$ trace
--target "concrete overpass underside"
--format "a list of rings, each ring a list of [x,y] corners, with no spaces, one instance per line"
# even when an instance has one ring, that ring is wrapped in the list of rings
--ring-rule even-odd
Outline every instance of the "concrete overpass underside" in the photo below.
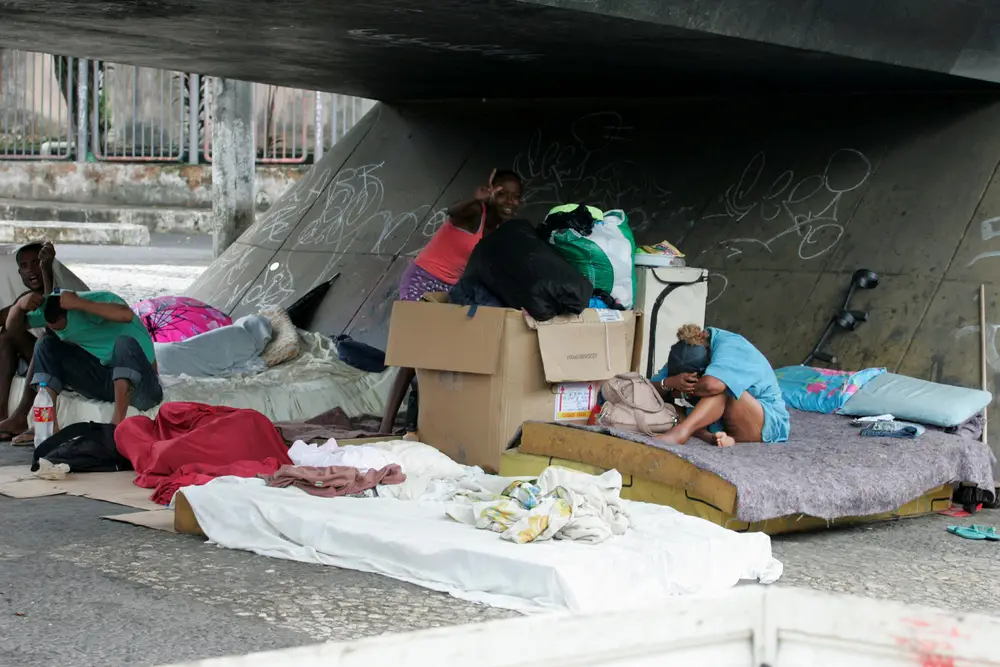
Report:
[[[1000,7],[989,0],[617,0],[215,0],[1,0],[0,5],[0,45],[363,96],[384,101],[409,99],[563,97],[644,97],[808,89],[829,90],[886,89],[970,86],[976,80],[1000,82]]]

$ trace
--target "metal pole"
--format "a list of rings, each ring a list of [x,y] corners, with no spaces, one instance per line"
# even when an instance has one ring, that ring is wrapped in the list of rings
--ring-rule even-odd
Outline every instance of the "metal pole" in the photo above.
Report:
[[[98,61],[92,61],[91,71],[93,75],[94,86],[91,92],[92,106],[92,112],[90,120],[90,140],[95,156],[99,154],[102,148],[101,144],[100,125],[104,119],[101,117],[102,107],[100,103],[100,85],[101,74]]]
[[[88,132],[89,128],[88,117],[89,99],[88,74],[89,60],[80,58],[77,63],[78,89],[77,129],[76,158],[77,163],[86,163],[88,151]]]
[[[324,143],[325,139],[324,134],[324,116],[323,93],[318,91],[315,94],[315,141],[313,163],[315,164],[322,160],[324,152]]]
[[[981,338],[980,342],[981,346],[981,386],[984,391],[988,391],[987,354],[987,342],[986,293],[986,288],[984,284],[980,284],[980,324]],[[988,444],[988,437],[987,433],[988,425],[988,410],[984,408],[983,414],[984,418],[981,439],[984,444]]]
[[[189,77],[189,91],[188,95],[189,105],[189,124],[188,147],[188,164],[196,165],[200,163],[199,149],[199,111],[201,102],[200,99],[200,76],[192,73]]]

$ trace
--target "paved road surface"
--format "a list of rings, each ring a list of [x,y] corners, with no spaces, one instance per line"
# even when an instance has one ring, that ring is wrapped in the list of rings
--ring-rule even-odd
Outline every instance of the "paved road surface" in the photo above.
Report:
[[[100,520],[101,516],[128,510],[101,502],[62,496],[28,500],[0,499],[0,665],[11,667],[153,665],[191,659],[504,617],[506,613],[462,602],[378,576],[270,559],[208,546],[201,540]],[[1000,544],[962,540],[945,532],[945,526],[957,520],[934,516],[872,527],[835,530],[774,540],[775,555],[785,563],[783,584],[1000,614]],[[95,286],[131,295],[164,284],[162,277],[146,278],[142,270],[152,264],[177,269],[171,288],[193,278],[211,259],[206,241],[159,237],[150,249],[59,248],[60,257]],[[0,443],[0,466],[30,462],[30,451]],[[1000,513],[993,511],[977,516],[977,522],[1000,525]]]
[[[114,291],[131,303],[154,296],[181,294],[212,261],[212,245],[210,236],[153,235],[150,247],[110,246],[59,246],[57,250],[58,258],[93,289]]]

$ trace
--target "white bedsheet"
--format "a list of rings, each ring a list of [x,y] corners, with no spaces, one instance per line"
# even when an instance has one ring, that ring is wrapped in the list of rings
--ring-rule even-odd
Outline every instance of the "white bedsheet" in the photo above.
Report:
[[[334,407],[340,407],[351,417],[382,413],[395,376],[396,369],[390,369],[381,374],[365,373],[342,362],[337,358],[335,344],[327,337],[313,333],[300,331],[301,352],[296,359],[255,375],[220,378],[161,377],[164,388],[164,402],[186,401],[257,410],[273,421],[295,421],[309,419]],[[69,391],[57,402],[58,420],[62,426],[84,421],[109,422],[113,411],[113,404],[90,400]],[[15,407],[20,398],[25,379],[17,377],[12,385],[10,409]],[[129,415],[143,414],[154,418],[158,407],[144,413],[131,409]]]
[[[562,540],[519,545],[445,517],[447,502],[388,498],[317,498],[295,489],[275,489],[256,484],[228,484],[224,478],[203,486],[182,489],[207,537],[223,547],[246,550],[265,556],[334,566],[379,574],[451,594],[457,598],[525,612],[568,610],[585,612],[654,604],[674,595],[714,592],[732,587],[741,580],[776,581],[783,565],[772,557],[769,537],[760,533],[739,534],[663,506],[623,501],[633,525],[627,533],[596,545]],[[503,487],[502,478],[490,477],[486,486]]]

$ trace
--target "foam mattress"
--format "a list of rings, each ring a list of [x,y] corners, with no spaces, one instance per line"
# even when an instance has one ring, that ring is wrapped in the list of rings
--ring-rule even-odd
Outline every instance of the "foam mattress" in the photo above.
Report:
[[[552,458],[610,469],[679,491],[681,500],[694,496],[707,502],[721,513],[750,524],[782,518],[807,516],[829,521],[891,513],[933,491],[936,498],[942,496],[947,485],[960,481],[992,489],[991,451],[982,443],[931,430],[915,440],[861,437],[847,418],[793,411],[791,440],[781,444],[741,444],[727,449],[693,441],[683,446],[668,446],[640,435],[550,424],[526,423],[520,442],[520,454]],[[528,470],[510,470],[516,463],[509,454],[502,474],[532,474]]]
[[[382,413],[394,379],[395,368],[380,374],[366,373],[341,362],[337,357],[334,344],[326,336],[300,331],[301,352],[295,359],[255,375],[220,378],[162,377],[165,402],[185,401],[257,410],[273,421],[296,421],[311,418],[334,407],[341,407],[350,417]],[[84,421],[109,422],[113,412],[113,404],[87,399],[71,391],[60,396],[57,406],[59,423],[63,426]],[[10,409],[17,405],[26,379],[16,377],[12,386]],[[143,414],[154,418],[159,408],[142,413],[132,408],[129,415]]]

